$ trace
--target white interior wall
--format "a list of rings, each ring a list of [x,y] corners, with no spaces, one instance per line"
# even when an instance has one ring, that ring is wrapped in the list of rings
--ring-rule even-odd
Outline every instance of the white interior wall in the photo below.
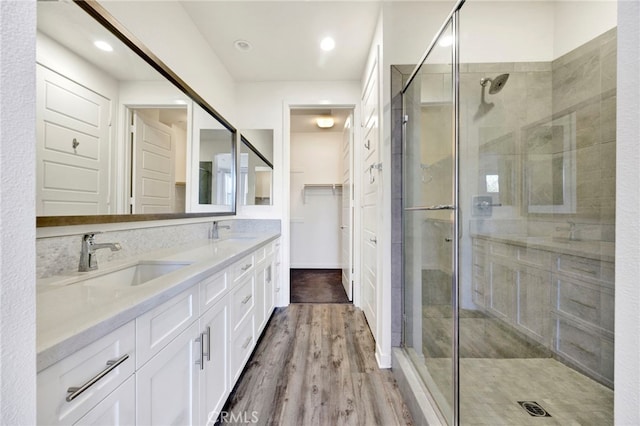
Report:
[[[0,1],[0,236],[0,425],[36,425],[36,382],[35,355],[36,340],[35,253],[35,119],[36,1]]]
[[[640,425],[640,317],[638,313],[640,305],[640,287],[637,282],[640,271],[640,173],[637,166],[640,162],[640,124],[638,120],[640,113],[640,1],[620,1],[618,13],[617,130],[616,155],[616,260],[615,287],[615,389],[614,400],[615,414],[614,418],[617,425]]]
[[[554,3],[554,25],[553,40],[554,46],[553,50],[555,59],[565,54],[617,25],[617,2],[613,0],[605,0],[601,1],[558,1]]]
[[[233,123],[237,121],[236,108],[235,81],[195,26],[179,2],[173,1],[100,1],[101,5],[110,13],[196,92],[229,121]]]
[[[304,184],[339,184],[342,179],[342,132],[311,132],[309,133],[291,133],[290,146],[291,181],[290,185],[291,239],[291,268],[341,268],[341,240],[340,235],[341,191],[328,188],[304,189]]]

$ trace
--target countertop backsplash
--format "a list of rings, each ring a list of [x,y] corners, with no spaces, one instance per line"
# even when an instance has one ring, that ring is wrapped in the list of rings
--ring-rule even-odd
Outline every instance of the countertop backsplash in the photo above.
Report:
[[[213,220],[207,222],[133,229],[100,233],[95,236],[96,243],[108,243],[115,242],[120,243],[122,249],[113,253],[108,249],[97,250],[98,264],[123,259],[159,249],[168,248],[186,243],[190,241],[205,239],[209,237]],[[82,234],[68,236],[40,238],[36,238],[36,270],[37,278],[45,278],[77,270],[79,261]],[[219,225],[231,225],[231,230],[219,229],[222,237],[227,233],[280,232],[280,220],[241,219],[219,220]]]

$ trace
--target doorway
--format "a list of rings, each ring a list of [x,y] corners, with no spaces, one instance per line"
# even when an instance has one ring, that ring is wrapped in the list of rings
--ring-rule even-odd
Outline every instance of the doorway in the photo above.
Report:
[[[353,299],[353,218],[354,214],[353,179],[353,108],[319,108],[307,107],[290,109],[290,233],[291,243],[290,276],[290,297],[292,303],[350,303]]]

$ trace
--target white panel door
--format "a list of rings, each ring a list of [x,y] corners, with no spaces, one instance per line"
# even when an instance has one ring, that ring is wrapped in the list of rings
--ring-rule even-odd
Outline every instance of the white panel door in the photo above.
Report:
[[[37,156],[36,214],[45,216],[54,215],[84,215],[113,213],[110,209],[109,171],[111,100],[84,87],[40,65],[37,65]]]
[[[342,272],[342,283],[349,301],[353,301],[352,276],[352,269],[353,261],[352,257],[353,249],[353,207],[354,209],[353,196],[352,179],[351,175],[352,171],[352,152],[354,132],[353,129],[353,113],[351,113],[346,121],[343,131],[343,169],[342,192],[341,231],[341,250]]]
[[[361,243],[362,263],[362,274],[361,287],[362,308],[374,338],[377,339],[377,326],[378,260],[378,247],[377,243],[379,206],[379,190],[381,190],[379,166],[379,136],[378,132],[379,112],[379,97],[378,60],[376,59],[369,72],[362,99],[363,121],[363,130],[364,136],[362,153],[363,159],[362,163],[363,167],[361,176],[362,182],[362,239]]]
[[[199,372],[200,366],[195,363],[200,361],[199,325],[198,320],[177,337],[136,372],[136,425],[191,425],[198,424],[199,418]]]
[[[133,213],[145,214],[160,213],[173,213],[175,186],[175,158],[176,150],[170,127],[138,112],[134,112],[134,158],[132,162],[134,166],[133,175]]]

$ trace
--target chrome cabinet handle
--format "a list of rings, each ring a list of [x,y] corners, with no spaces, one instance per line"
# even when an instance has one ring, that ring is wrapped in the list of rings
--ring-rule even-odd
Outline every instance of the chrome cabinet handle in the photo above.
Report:
[[[206,332],[202,334],[205,334],[207,338],[207,350],[206,355],[207,361],[210,361],[211,359],[211,340],[210,334],[211,329],[210,326],[207,326],[206,328]]]
[[[250,335],[242,346],[242,349],[246,349],[249,345],[252,340],[253,337],[251,336]]]
[[[446,237],[444,238],[445,242],[451,242],[452,240],[452,238],[448,237]]]
[[[252,295],[250,294],[246,296],[241,302],[243,305],[245,304],[251,299]]]
[[[368,150],[370,150],[370,140],[367,140],[365,144],[364,143],[364,147]]]
[[[204,333],[200,333],[199,337],[195,339],[195,342],[199,343],[200,349],[199,348],[200,355],[200,359],[195,361],[196,365],[200,365],[200,370],[204,370]]]
[[[455,210],[455,206],[451,205],[435,205],[431,206],[425,206],[411,207],[405,208],[405,211],[428,211],[449,210]]]
[[[369,241],[375,244],[377,244],[377,238],[375,237],[371,237],[373,238],[369,238]]]
[[[107,367],[88,381],[79,387],[69,387],[67,391],[69,394],[66,398],[66,402],[71,402],[89,388],[96,383],[121,364],[129,358],[129,354],[125,354],[120,358],[116,360],[108,360],[106,363]]]
[[[74,150],[74,152],[79,145],[81,143],[75,138],[73,138],[72,143],[72,147]]]
[[[246,271],[250,268],[251,268],[252,265],[251,264],[247,264],[240,269],[244,272]]]

